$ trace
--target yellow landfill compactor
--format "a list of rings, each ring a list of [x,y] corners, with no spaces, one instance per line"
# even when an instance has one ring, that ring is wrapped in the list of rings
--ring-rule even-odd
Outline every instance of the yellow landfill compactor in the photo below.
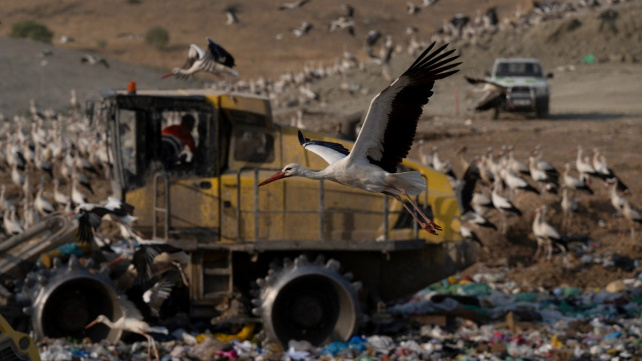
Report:
[[[476,255],[474,245],[462,241],[458,232],[460,210],[454,192],[445,176],[408,159],[400,168],[420,171],[426,177],[426,191],[417,197],[417,203],[444,229],[437,237],[424,232],[396,200],[333,183],[294,178],[257,189],[257,184],[288,163],[295,162],[316,171],[327,165],[320,157],[301,148],[297,136],[298,129],[274,123],[268,97],[198,88],[198,90],[103,91],[101,121],[107,122],[113,161],[113,185],[118,196],[135,207],[136,227],[148,237],[165,241],[190,253],[191,261],[187,268],[190,284],[188,291],[189,313],[192,317],[212,317],[213,322],[261,323],[267,337],[286,344],[290,339],[307,340],[316,345],[336,340],[346,340],[368,320],[385,310],[386,303],[408,296],[433,282],[452,274],[473,262]],[[192,133],[196,148],[176,146],[176,141],[161,132],[168,126],[178,124],[187,113],[196,120]],[[304,130],[305,137],[341,143],[351,149],[351,142]]]

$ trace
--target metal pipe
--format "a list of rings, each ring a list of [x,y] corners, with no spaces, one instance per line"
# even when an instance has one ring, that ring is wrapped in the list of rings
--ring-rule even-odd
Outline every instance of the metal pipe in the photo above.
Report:
[[[259,208],[260,204],[259,199],[259,186],[255,186],[259,184],[259,170],[258,168],[254,170],[254,220],[255,226],[254,235],[254,239],[258,241],[259,235],[259,223],[260,219],[259,214]],[[240,203],[239,206],[240,208]]]
[[[319,217],[319,240],[323,241],[324,239],[324,207],[324,180],[320,180],[319,191],[319,211],[318,209]]]
[[[389,198],[388,196],[384,196],[384,241],[390,240],[389,239]]]

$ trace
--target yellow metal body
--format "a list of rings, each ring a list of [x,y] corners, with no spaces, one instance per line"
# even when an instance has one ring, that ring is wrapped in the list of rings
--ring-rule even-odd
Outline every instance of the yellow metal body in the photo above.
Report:
[[[21,360],[40,361],[40,357],[36,346],[33,340],[26,334],[15,331],[7,321],[0,314],[0,356],[4,356],[11,360]]]

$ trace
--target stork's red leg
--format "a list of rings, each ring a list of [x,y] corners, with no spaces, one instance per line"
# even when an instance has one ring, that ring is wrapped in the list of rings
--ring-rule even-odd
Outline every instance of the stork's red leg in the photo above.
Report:
[[[151,361],[151,351],[150,336],[145,333],[141,332],[141,336],[142,334],[147,340],[147,361]]]
[[[395,194],[386,192],[386,194],[388,194],[392,196],[400,202],[404,207],[412,216],[417,222],[421,227],[423,229],[429,233],[436,235],[437,235],[435,228],[432,226],[435,225],[431,222],[429,223],[425,223],[420,220],[415,214],[406,204],[401,198],[398,194]]]
[[[393,186],[392,187],[392,188],[397,190],[403,194],[406,197],[417,212],[425,221],[429,226],[435,230],[440,231],[442,230],[442,228],[431,220],[421,211],[417,205],[407,193],[404,189]]]

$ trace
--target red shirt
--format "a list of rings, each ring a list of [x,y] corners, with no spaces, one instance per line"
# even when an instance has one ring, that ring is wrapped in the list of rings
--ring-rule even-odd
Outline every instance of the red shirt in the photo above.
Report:
[[[171,135],[179,139],[183,145],[187,145],[192,153],[194,152],[196,147],[194,139],[189,131],[184,127],[180,123],[175,125],[169,126],[162,130],[162,135]]]

